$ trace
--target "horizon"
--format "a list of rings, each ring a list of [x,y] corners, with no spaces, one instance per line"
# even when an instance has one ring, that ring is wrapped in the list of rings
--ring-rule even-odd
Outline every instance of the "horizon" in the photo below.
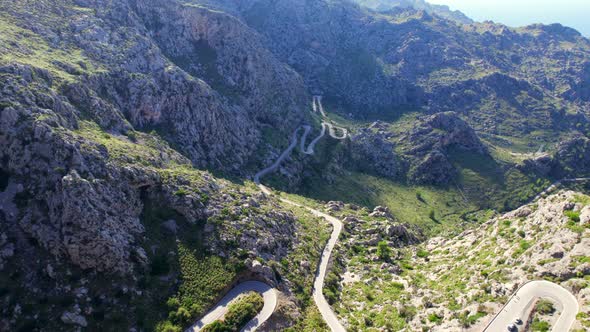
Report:
[[[430,3],[449,6],[453,10],[459,10],[472,19],[479,22],[488,20],[514,27],[526,26],[537,23],[548,24],[559,23],[568,27],[574,28],[586,37],[590,37],[590,21],[587,17],[587,13],[590,12],[590,2],[586,0],[563,0],[558,3],[552,0],[520,0],[516,2],[509,0],[483,1],[481,0],[425,0]]]

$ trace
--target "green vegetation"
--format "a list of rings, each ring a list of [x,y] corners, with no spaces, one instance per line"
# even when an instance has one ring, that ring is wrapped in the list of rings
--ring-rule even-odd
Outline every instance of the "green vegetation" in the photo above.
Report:
[[[281,276],[289,280],[295,293],[295,297],[299,300],[302,308],[305,314],[296,326],[304,330],[307,325],[312,331],[311,327],[318,327],[323,320],[315,308],[315,305],[312,299],[312,293],[314,277],[319,263],[320,257],[331,233],[331,230],[324,219],[313,216],[309,211],[303,208],[282,203],[282,208],[286,211],[290,211],[295,215],[298,225],[298,243],[284,259],[279,263],[271,265]],[[324,291],[328,293],[326,296],[328,300],[333,300],[336,295],[333,290],[334,284],[337,289],[339,280],[338,276],[336,275],[338,266],[335,263],[326,278]],[[302,269],[302,262],[309,262],[309,268]]]
[[[459,321],[461,322],[462,326],[466,328],[471,326],[476,323],[479,319],[486,316],[487,314],[486,312],[482,310],[482,311],[478,310],[475,314],[471,315],[470,316],[468,311],[462,312],[459,316]]]
[[[188,169],[192,169],[191,165],[187,161],[180,158],[178,153],[170,148],[166,142],[156,135],[135,132],[134,141],[130,140],[128,136],[108,134],[94,122],[90,121],[81,121],[79,129],[74,132],[77,135],[91,141],[86,143],[82,147],[93,151],[97,149],[96,143],[107,148],[110,160],[119,164],[135,164],[160,168],[166,168],[185,167]],[[162,164],[160,155],[163,150],[172,156],[178,156],[166,164]]]
[[[565,212],[564,210],[564,215],[568,217],[569,220],[567,221],[566,226],[569,229],[573,232],[580,234],[583,233],[586,229],[590,229],[590,224],[580,224],[580,217],[581,213],[580,211],[566,210]],[[581,200],[583,200],[583,196],[579,196]]]
[[[482,208],[488,208],[500,211],[510,210],[519,207],[540,192],[550,184],[550,180],[527,176],[516,168],[504,163],[485,156],[471,153],[457,149],[450,150],[450,159],[459,170],[459,177],[458,184],[463,188],[465,196]]]
[[[70,82],[76,79],[76,77],[84,73],[97,72],[102,70],[86,57],[80,49],[70,45],[63,45],[60,49],[50,46],[48,42],[40,36],[34,32],[20,27],[15,23],[13,18],[2,13],[0,16],[0,63],[15,62],[28,65],[47,70],[57,78],[63,81]]]
[[[307,307],[304,313],[305,319],[299,321],[293,326],[289,328],[285,329],[285,332],[326,332],[330,331],[321,314],[318,310],[314,304]]]
[[[428,315],[428,320],[433,323],[438,324],[441,322],[443,317],[442,317],[435,313],[432,313]]]
[[[314,179],[313,185],[304,183],[302,195],[316,199],[327,201],[332,200],[338,200],[372,208],[378,205],[387,206],[400,221],[419,225],[429,234],[455,234],[464,228],[467,221],[471,222],[479,220],[486,220],[489,216],[488,212],[477,213],[480,209],[475,205],[465,200],[457,189],[453,188],[444,189],[420,186],[416,187],[361,173],[349,173],[335,178],[333,183],[327,184],[320,179]],[[438,215],[437,222],[431,218],[433,211]],[[415,192],[421,192],[418,198]]]
[[[205,332],[227,332],[238,331],[260,312],[264,304],[264,300],[260,294],[253,292],[251,292],[231,303],[228,308],[228,311],[224,318],[204,327],[202,331]]]
[[[555,312],[555,308],[554,307],[553,302],[543,299],[539,301],[538,301],[536,305],[536,309],[540,314],[545,315],[549,315],[554,313]]]
[[[181,283],[176,296],[169,298],[166,303],[170,311],[166,320],[159,322],[156,330],[161,331],[171,328],[183,328],[187,326],[207,309],[227,288],[235,278],[241,266],[234,266],[235,262],[231,265],[225,262],[221,258],[214,256],[209,256],[200,254],[190,249],[181,243],[178,243],[179,268],[181,275]]]
[[[387,241],[380,241],[377,246],[377,255],[381,261],[387,261],[390,259],[391,255],[391,250],[388,245]]]
[[[513,252],[512,257],[515,258],[519,257],[523,253],[531,247],[533,245],[528,241],[524,240],[520,240],[519,243],[518,248]]]
[[[179,289],[178,295],[181,306],[189,308],[196,314],[203,312],[207,305],[215,300],[231,282],[234,278],[236,272],[235,267],[229,266],[223,262],[221,258],[214,256],[203,256],[193,251],[181,244],[180,243],[178,248],[181,273],[182,283]]]
[[[429,254],[429,252],[421,248],[419,248],[416,253],[416,256],[420,258],[427,258]]]
[[[576,317],[577,320],[580,321],[580,322],[584,328],[589,329],[590,327],[590,314],[586,312],[579,312]]]
[[[202,231],[203,225],[202,221],[190,222],[174,210],[161,205],[161,200],[147,197],[143,198],[144,208],[141,218],[146,230],[144,246],[149,257],[150,264],[148,273],[144,274],[139,282],[144,288],[145,293],[135,304],[139,327],[146,330],[167,331],[179,331],[186,327],[216,301],[220,294],[224,293],[243,269],[241,261],[233,258],[225,259],[211,255],[203,248]],[[176,236],[171,235],[166,232],[162,231],[162,223],[171,219],[175,220],[178,228]],[[171,288],[169,277],[180,275],[180,285]]]
[[[571,221],[575,223],[579,223],[580,221],[580,213],[579,211],[567,210],[563,212],[570,220]]]
[[[536,332],[546,332],[550,330],[550,325],[548,322],[540,320],[539,318],[534,318],[531,324],[531,331]]]

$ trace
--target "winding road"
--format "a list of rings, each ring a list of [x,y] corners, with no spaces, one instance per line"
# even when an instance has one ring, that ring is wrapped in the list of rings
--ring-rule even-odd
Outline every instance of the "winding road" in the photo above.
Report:
[[[205,326],[221,318],[227,313],[229,303],[241,296],[250,292],[256,292],[262,294],[264,301],[264,305],[262,309],[247,325],[243,327],[241,331],[245,332],[254,331],[264,323],[273,313],[276,307],[278,300],[278,294],[277,290],[262,282],[256,281],[248,281],[239,284],[235,287],[220,300],[214,308],[198,321],[190,327],[187,331],[194,332],[199,331]]]
[[[536,301],[540,298],[550,298],[556,302],[561,313],[558,319],[552,328],[552,332],[564,332],[569,331],[576,318],[579,308],[577,299],[568,291],[557,284],[546,281],[531,281],[521,286],[497,315],[492,320],[485,329],[484,332],[488,332],[507,331],[508,325],[514,323],[516,318],[520,318],[525,322]]]
[[[264,306],[260,313],[240,331],[253,331],[269,319],[276,307],[278,290],[264,283],[256,281],[248,281],[237,285],[210,311],[186,331],[197,332],[207,325],[223,317],[227,312],[228,304],[243,294],[253,291],[263,294]],[[313,298],[321,314],[331,331],[338,332],[345,332],[346,330],[341,324],[323,294],[323,287],[330,259],[343,227],[343,223],[338,219],[319,211],[284,198],[279,198],[283,202],[295,206],[305,208],[317,217],[322,217],[332,225],[333,229],[329,240],[323,251],[315,277],[313,291]],[[299,145],[302,153],[308,155],[313,155],[316,143],[328,133],[333,139],[342,140],[348,138],[348,131],[344,128],[337,127],[330,123],[326,122],[326,115],[323,109],[320,96],[313,96],[313,112],[320,112],[324,119],[320,134],[310,142],[306,149],[305,144],[312,128],[308,125],[302,125],[295,130],[292,136],[290,144],[281,154],[273,164],[254,175],[254,181],[265,195],[272,195],[272,190],[261,183],[261,178],[277,170],[282,162],[287,158],[297,146],[299,141],[299,132],[303,130]],[[341,131],[342,135],[336,135],[337,128]]]
[[[532,202],[536,201],[546,196],[551,192],[555,190],[559,187],[564,183],[570,183],[579,182],[590,181],[590,178],[566,178],[568,179],[564,179],[557,181],[544,190],[532,199],[531,203]]]

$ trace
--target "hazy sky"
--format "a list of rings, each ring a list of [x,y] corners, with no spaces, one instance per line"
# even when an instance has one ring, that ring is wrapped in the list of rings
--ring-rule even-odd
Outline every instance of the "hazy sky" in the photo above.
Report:
[[[574,28],[587,37],[590,37],[590,0],[427,0],[428,2],[438,4],[445,4],[453,9],[457,9],[463,12],[468,16],[477,21],[490,20],[510,26],[521,26],[536,23],[559,23]]]

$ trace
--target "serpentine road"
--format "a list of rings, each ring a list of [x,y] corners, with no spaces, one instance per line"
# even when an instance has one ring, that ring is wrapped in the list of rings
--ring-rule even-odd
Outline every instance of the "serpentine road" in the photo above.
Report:
[[[201,330],[205,326],[221,318],[228,312],[228,304],[242,295],[251,292],[256,292],[262,294],[264,301],[264,305],[262,309],[247,325],[243,327],[241,331],[245,332],[253,331],[264,323],[273,313],[276,307],[278,300],[278,294],[277,290],[262,282],[256,281],[248,281],[239,284],[235,287],[218,302],[217,305],[202,318],[190,327],[187,331],[194,332]]]
[[[486,327],[484,332],[507,331],[508,324],[513,324],[516,318],[520,318],[525,321],[537,299],[542,298],[549,298],[553,300],[558,304],[558,309],[562,312],[552,329],[553,332],[564,332],[569,331],[576,318],[579,308],[577,299],[568,291],[559,285],[546,281],[532,281],[525,284],[512,296],[508,302]]]
[[[262,294],[264,299],[264,307],[260,313],[240,331],[253,331],[269,319],[276,307],[278,291],[265,283],[254,281],[249,281],[237,285],[210,311],[186,331],[197,332],[207,325],[223,317],[227,312],[228,304],[241,295],[251,291],[255,291]],[[329,328],[335,332],[342,332],[346,331],[338,320],[336,315],[323,295],[323,288],[330,258],[333,250],[337,242],[344,224],[338,219],[319,211],[284,198],[280,198],[281,201],[294,206],[305,208],[317,217],[322,217],[332,225],[333,231],[320,259],[320,263],[315,276],[313,291],[313,298],[321,314]],[[254,181],[265,195],[272,195],[272,190],[261,183],[260,179],[266,175],[277,170],[282,162],[288,157],[297,146],[300,129],[303,130],[300,143],[300,151],[308,156],[314,154],[314,148],[317,142],[326,135],[326,130],[333,139],[342,140],[348,137],[347,129],[337,127],[325,121],[323,121],[321,133],[305,148],[305,143],[312,128],[307,125],[299,126],[293,133],[290,144],[281,154],[272,165],[255,174]],[[313,96],[313,112],[320,112],[325,119],[326,117],[321,101],[321,97]],[[342,130],[342,135],[336,135],[336,129]]]
[[[559,187],[564,183],[572,183],[579,182],[590,181],[590,178],[566,178],[568,179],[564,179],[557,181],[544,190],[532,199],[532,202],[536,201],[543,197],[547,195],[551,192],[555,190]]]

